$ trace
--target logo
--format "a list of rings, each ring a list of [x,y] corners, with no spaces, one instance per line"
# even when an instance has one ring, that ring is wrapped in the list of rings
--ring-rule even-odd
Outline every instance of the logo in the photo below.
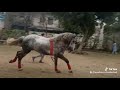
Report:
[[[101,73],[117,73],[117,68],[109,68],[107,67],[103,70],[105,71],[96,71],[98,72],[94,71],[90,71],[90,74],[94,74]]]

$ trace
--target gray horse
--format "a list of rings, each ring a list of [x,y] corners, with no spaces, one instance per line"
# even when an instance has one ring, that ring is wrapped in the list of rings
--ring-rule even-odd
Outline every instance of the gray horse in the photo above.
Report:
[[[21,62],[22,58],[28,54],[28,52],[29,54],[31,50],[34,50],[44,55],[50,55],[54,57],[55,71],[58,73],[60,73],[60,69],[59,71],[57,67],[58,58],[59,58],[65,61],[66,62],[70,73],[72,73],[71,67],[69,63],[69,60],[65,57],[64,57],[63,53],[69,45],[70,44],[73,39],[74,41],[74,39],[76,35],[71,33],[61,33],[63,34],[59,34],[59,35],[54,37],[48,38],[41,36],[32,34],[25,37],[21,37],[13,41],[9,42],[9,45],[20,45],[22,48],[23,49],[19,51],[18,50],[14,59],[9,61],[9,63],[17,62],[16,61],[18,58],[18,68],[20,71],[24,69],[21,68]]]

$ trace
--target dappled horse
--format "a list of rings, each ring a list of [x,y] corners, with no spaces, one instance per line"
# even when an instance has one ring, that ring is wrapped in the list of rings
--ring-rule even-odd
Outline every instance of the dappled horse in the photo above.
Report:
[[[22,70],[21,63],[22,58],[28,54],[28,52],[29,54],[31,50],[34,50],[45,55],[50,55],[54,57],[55,70],[57,73],[61,73],[60,72],[57,67],[58,58],[59,58],[65,61],[68,67],[70,73],[72,73],[71,67],[67,58],[65,57],[64,57],[63,53],[64,55],[63,51],[67,50],[66,49],[74,38],[75,38],[75,34],[69,33],[62,33],[55,37],[48,38],[41,36],[32,34],[25,37],[21,37],[17,39],[16,39],[13,41],[9,42],[9,45],[20,45],[22,48],[23,49],[19,51],[18,50],[14,59],[9,61],[9,63],[17,62],[16,61],[18,58],[18,69],[21,71]]]
[[[40,58],[39,63],[44,63],[43,60],[43,59],[45,55],[42,53],[38,54],[40,55],[34,56],[32,58],[33,62],[34,62],[36,58]],[[69,49],[73,48],[71,47],[72,41],[70,45],[68,48]],[[54,36],[58,36],[60,34],[54,34]],[[42,34],[40,35],[45,37],[44,34]],[[54,63],[53,57],[50,58],[53,60]],[[63,52],[64,54],[64,49]],[[62,51],[61,50],[61,52],[62,52]]]

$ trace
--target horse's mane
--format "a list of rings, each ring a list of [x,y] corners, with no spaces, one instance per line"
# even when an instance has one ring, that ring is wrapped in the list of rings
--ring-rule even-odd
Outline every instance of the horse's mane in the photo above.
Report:
[[[54,43],[63,42],[67,42],[71,40],[74,34],[70,33],[61,33],[63,34],[59,34],[56,36],[52,37],[52,39],[56,42]]]

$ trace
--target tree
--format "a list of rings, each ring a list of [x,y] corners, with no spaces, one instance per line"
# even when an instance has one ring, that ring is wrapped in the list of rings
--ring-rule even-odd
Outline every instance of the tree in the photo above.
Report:
[[[24,20],[24,29],[26,32],[26,34],[29,34],[28,25],[29,27],[32,23],[32,13],[28,12],[24,12],[23,14]]]
[[[104,40],[103,45],[104,47],[103,48],[107,50],[111,50],[112,42],[115,41],[116,41],[118,45],[120,42],[120,38],[119,40],[120,36],[119,38],[120,26],[120,12],[98,12],[100,13],[96,12],[97,17],[98,15],[98,19],[99,19],[106,23],[106,25],[104,31]]]
[[[117,16],[116,12],[95,12],[95,15],[98,17],[95,19],[98,19],[102,21],[103,22],[107,23],[109,25],[115,22],[115,17]]]
[[[120,16],[120,13],[118,12],[54,12],[53,15],[57,18],[58,18],[61,24],[64,29],[64,31],[68,31],[74,33],[78,33],[76,34],[80,33],[83,34],[83,38],[82,42],[79,47],[77,51],[80,52],[81,52],[82,48],[83,48],[90,37],[91,36],[92,36],[95,30],[95,28],[96,20],[100,20],[101,22],[101,28],[105,22],[106,24],[105,28],[106,26],[111,26],[109,25],[114,24],[114,29],[119,30],[119,29],[115,27],[119,27],[120,25],[118,22],[120,21],[117,21],[117,24],[115,19],[118,18],[119,20]],[[108,30],[109,31],[110,31],[108,28],[105,32]],[[112,27],[108,27],[110,28]]]
[[[13,22],[13,19],[14,15],[13,17],[12,12],[6,12],[5,19],[5,29],[7,30],[11,29],[11,26]]]
[[[95,18],[95,13],[93,12],[54,12],[53,15],[57,18],[59,19],[60,23],[61,23],[63,28],[64,28],[64,31],[70,32],[78,34],[81,33],[83,36],[82,42],[81,42],[79,47],[78,48],[76,52],[79,53],[81,53],[83,47],[86,43],[90,37],[91,36],[92,36],[95,31],[95,20],[94,22]]]
[[[42,27],[46,29],[46,37],[47,35],[47,28],[48,24],[46,23],[48,23],[46,19],[46,14],[47,13],[43,12],[41,13],[40,14],[40,24],[42,24]]]

